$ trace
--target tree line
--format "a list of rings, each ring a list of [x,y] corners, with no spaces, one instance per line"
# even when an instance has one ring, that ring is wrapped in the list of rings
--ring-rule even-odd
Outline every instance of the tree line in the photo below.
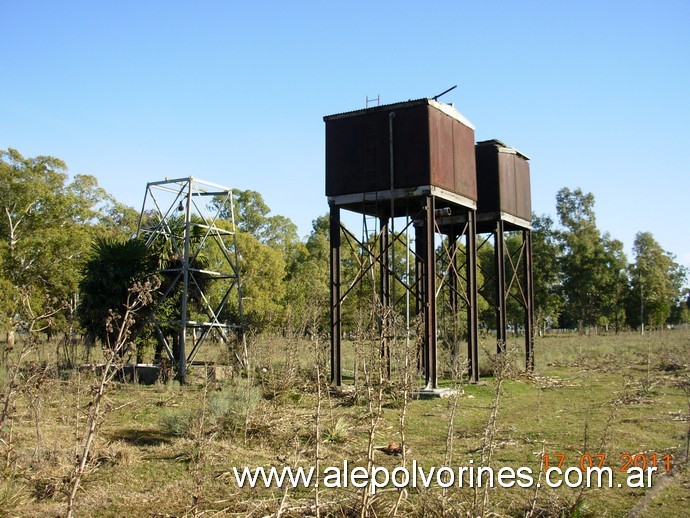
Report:
[[[618,331],[625,328],[637,329],[643,326],[660,326],[690,322],[689,293],[685,285],[687,273],[685,268],[677,263],[673,255],[663,249],[650,232],[641,231],[636,234],[632,249],[633,261],[629,262],[623,249],[623,243],[597,228],[594,209],[595,201],[594,194],[562,187],[556,197],[557,225],[549,216],[538,216],[533,219],[535,284],[535,314],[538,326],[582,329],[601,326]]]
[[[48,156],[26,158],[12,148],[0,152],[0,331],[6,332],[10,342],[17,331],[42,331],[50,336],[83,334],[89,325],[102,326],[103,313],[93,312],[94,308],[116,304],[113,300],[89,298],[86,292],[102,290],[102,285],[135,281],[137,268],[131,261],[150,269],[154,263],[138,245],[127,244],[136,233],[140,213],[108,195],[91,175],[77,175],[70,179],[64,161]],[[556,196],[557,223],[547,215],[533,217],[533,247],[535,316],[538,329],[561,327],[584,329],[595,326],[623,329],[690,322],[685,269],[647,232],[638,232],[633,247],[634,261],[628,262],[622,243],[596,227],[593,194],[564,188]],[[328,215],[317,216],[307,237],[299,237],[296,225],[286,216],[272,214],[259,192],[249,190],[233,192],[246,325],[251,331],[304,334],[329,330],[329,266]],[[361,261],[354,250],[343,251],[344,276],[357,270]],[[484,307],[480,314],[485,328],[493,328],[492,312]],[[353,307],[368,296],[366,286],[347,301]],[[492,253],[485,251],[479,257],[488,272]],[[109,271],[107,264],[122,264],[133,271]],[[400,237],[398,259],[405,257],[404,238]],[[519,309],[509,307],[509,317]],[[94,276],[102,278],[93,288]]]

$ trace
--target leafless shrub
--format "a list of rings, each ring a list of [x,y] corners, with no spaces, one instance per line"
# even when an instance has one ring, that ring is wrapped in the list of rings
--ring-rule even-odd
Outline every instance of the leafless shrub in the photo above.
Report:
[[[109,385],[121,369],[124,354],[132,345],[129,340],[132,327],[135,323],[134,316],[137,311],[152,302],[152,294],[159,286],[158,280],[150,280],[145,283],[136,283],[130,290],[122,315],[112,313],[106,324],[108,328],[108,342],[103,350],[106,360],[99,378],[92,390],[92,396],[88,421],[88,429],[76,463],[70,477],[70,488],[68,494],[66,518],[73,517],[75,499],[91,456],[91,450],[99,428],[103,421],[105,408],[105,399]],[[110,343],[110,336],[114,337],[115,341]]]
[[[35,412],[37,436],[40,440],[40,393],[39,389],[46,374],[46,368],[33,369],[25,365],[26,360],[37,351],[37,345],[38,335],[50,327],[55,316],[62,310],[64,306],[48,304],[42,313],[36,313],[31,302],[31,297],[29,293],[21,293],[21,299],[24,311],[27,318],[23,325],[26,332],[18,346],[14,335],[0,351],[0,366],[2,375],[0,381],[0,444],[4,450],[2,471],[5,476],[9,476],[14,462],[14,429],[17,398],[21,393],[28,394]]]
[[[490,413],[485,428],[481,447],[480,466],[490,467],[493,459],[493,455],[496,447],[496,437],[498,429],[498,419],[500,404],[504,381],[516,375],[515,369],[516,353],[513,349],[494,355],[489,354],[490,366],[494,376],[494,392],[490,409]],[[480,502],[479,487],[475,485],[471,509],[474,516],[486,517],[489,512],[489,484],[484,484],[483,494]]]
[[[381,419],[386,387],[387,373],[386,357],[382,352],[380,339],[383,333],[364,328],[366,321],[374,322],[378,319],[372,317],[385,309],[374,304],[371,308],[371,318],[365,320],[363,314],[359,314],[358,327],[354,341],[356,357],[360,358],[363,385],[359,383],[356,390],[362,393],[362,398],[366,407],[366,417],[368,422],[366,455],[367,463],[367,471],[371,472],[374,462],[374,456],[377,433]],[[371,507],[374,503],[370,487],[366,486],[361,489],[360,499],[359,516],[363,518],[371,515]]]
[[[656,352],[656,369],[665,372],[678,372],[688,368],[690,365],[687,350],[685,350],[680,347],[665,347]]]
[[[210,451],[210,445],[214,435],[207,433],[207,421],[209,417],[208,406],[208,381],[206,378],[203,385],[202,404],[197,419],[193,420],[192,435],[192,449],[189,451],[190,461],[189,467],[193,477],[194,482],[191,506],[187,514],[191,513],[192,516],[196,517],[200,515],[200,506],[202,502],[202,490],[204,481],[203,466],[206,460],[207,452]]]
[[[290,337],[284,339],[275,337],[266,337],[254,344],[253,348],[255,352],[254,369],[254,375],[266,398],[270,400],[285,400],[289,402],[299,402],[304,392],[312,388],[306,380],[312,377],[311,372],[305,374],[302,370],[300,364],[300,350],[303,344],[298,338]]]
[[[623,391],[623,396],[614,398],[610,403],[606,421],[605,420],[604,428],[598,441],[598,445],[592,446],[589,430],[589,418],[590,412],[587,411],[584,426],[582,451],[600,454],[606,452],[613,428],[621,406],[625,403],[626,395],[630,388],[630,380],[626,380]],[[582,484],[574,498],[564,500],[560,508],[560,515],[570,517],[586,517],[591,515],[586,497],[588,489],[586,484]]]

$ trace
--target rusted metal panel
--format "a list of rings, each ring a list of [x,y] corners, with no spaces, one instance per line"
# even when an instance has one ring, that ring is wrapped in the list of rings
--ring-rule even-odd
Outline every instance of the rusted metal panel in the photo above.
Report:
[[[453,129],[454,121],[448,116],[442,112],[435,110],[430,110],[428,124],[429,124],[430,146],[429,150],[430,170],[430,184],[452,191],[455,191],[455,175],[453,155],[454,150],[453,135]]]
[[[529,163],[518,155],[515,159],[514,164],[516,192],[516,206],[517,212],[515,215],[528,221],[532,221],[531,196],[530,174]]]
[[[531,209],[530,176],[528,158],[516,150],[506,146],[502,142],[494,140],[477,143],[476,147],[478,203],[478,214],[495,213],[509,214],[527,222],[531,222]]]
[[[455,186],[454,192],[459,193],[466,193],[467,196],[477,201],[478,195],[476,168],[476,162],[474,150],[474,130],[464,125],[456,124],[453,127],[454,152]]]
[[[424,104],[416,104],[408,107],[402,107],[386,112],[386,119],[388,125],[390,113],[395,113],[392,123],[393,134],[394,164],[394,188],[410,188],[430,184],[430,167],[429,156],[430,138],[427,109]],[[390,179],[390,124],[385,128],[385,173]],[[389,190],[390,180],[381,183],[378,190]]]
[[[355,119],[336,119],[329,122],[326,137],[326,171],[338,171],[338,174],[326,174],[326,193],[351,193],[353,185],[364,185],[364,140],[358,136],[364,133],[365,121],[363,117]]]
[[[500,208],[502,212],[506,212],[513,215],[517,215],[516,190],[515,176],[513,155],[499,151],[498,154],[498,176],[499,190]]]
[[[329,197],[404,188],[414,188],[426,185],[438,187],[476,201],[477,195],[474,154],[474,127],[452,107],[429,99],[422,99],[323,117],[326,124],[326,193]]]

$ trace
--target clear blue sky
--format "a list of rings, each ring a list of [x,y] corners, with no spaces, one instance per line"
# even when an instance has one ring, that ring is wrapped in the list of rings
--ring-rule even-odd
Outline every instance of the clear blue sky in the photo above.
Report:
[[[72,174],[91,174],[119,200],[139,209],[147,181],[190,175],[239,188],[260,191],[274,212],[290,217],[306,235],[313,219],[327,211],[324,189],[324,115],[363,108],[366,96],[380,95],[382,104],[435,95],[455,84],[460,86],[444,98],[476,125],[476,140],[497,138],[531,156],[533,211],[555,214],[555,194],[564,185],[595,193],[598,226],[624,242],[629,252],[637,231],[648,231],[683,264],[690,266],[688,227],[690,180],[690,5],[687,0],[567,1],[428,1],[424,2],[330,1],[58,1],[1,0],[0,148],[14,147],[26,156],[53,155],[66,161]]]

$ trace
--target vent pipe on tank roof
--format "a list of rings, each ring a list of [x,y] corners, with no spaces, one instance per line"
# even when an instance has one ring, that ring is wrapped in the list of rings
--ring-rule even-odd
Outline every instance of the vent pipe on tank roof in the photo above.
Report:
[[[435,101],[439,100],[437,99],[439,98],[447,93],[448,93],[458,87],[457,86],[457,85],[452,86],[452,87],[437,95],[432,98]]]

